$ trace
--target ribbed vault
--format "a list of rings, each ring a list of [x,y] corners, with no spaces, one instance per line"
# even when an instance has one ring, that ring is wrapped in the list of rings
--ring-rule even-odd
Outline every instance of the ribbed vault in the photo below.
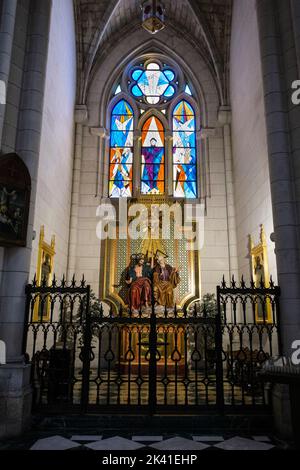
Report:
[[[116,47],[122,41],[126,40],[126,36],[135,28],[141,28],[141,16],[140,1],[134,0],[74,0],[76,23],[78,78],[77,91],[77,102],[83,104],[86,100],[86,96],[92,71],[95,64],[101,62],[101,58],[108,54],[112,47]],[[191,47],[198,49],[210,68],[216,82],[222,104],[228,104],[228,72],[229,50],[232,4],[232,0],[164,0],[166,11],[166,27],[189,40]]]

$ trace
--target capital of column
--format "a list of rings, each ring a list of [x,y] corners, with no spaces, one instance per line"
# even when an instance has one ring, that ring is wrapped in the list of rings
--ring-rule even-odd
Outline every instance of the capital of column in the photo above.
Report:
[[[97,136],[103,139],[108,138],[109,136],[107,131],[106,128],[102,127],[90,127],[90,134],[93,135]]]
[[[218,123],[223,126],[231,123],[231,115],[232,115],[230,106],[220,106],[218,112]]]
[[[204,128],[200,129],[202,130],[196,131],[196,138],[197,140],[202,139],[209,138],[207,137],[215,136],[216,132],[216,129],[212,127],[208,127]]]
[[[74,115],[75,123],[82,124],[87,121],[88,117],[88,111],[87,106],[82,104],[79,104],[75,106]]]

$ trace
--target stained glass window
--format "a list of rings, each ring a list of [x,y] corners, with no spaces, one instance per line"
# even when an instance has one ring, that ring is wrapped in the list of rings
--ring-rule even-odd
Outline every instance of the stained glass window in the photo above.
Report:
[[[132,176],[133,154],[133,123],[134,115],[133,110],[129,103],[122,98],[114,107],[111,114],[110,139],[110,154],[109,177],[109,197],[128,197],[132,196]]]
[[[185,89],[185,93],[191,96],[192,96],[192,93],[190,88],[188,84],[186,84]]]
[[[176,197],[197,198],[197,173],[196,150],[195,113],[193,107],[186,101],[182,99],[175,107],[173,113],[173,195]]]
[[[133,96],[138,99],[143,97],[148,104],[158,104],[161,100],[163,98],[167,100],[173,97],[176,90],[174,81],[175,79],[175,74],[172,70],[167,68],[162,70],[159,64],[152,62],[147,65],[146,68],[139,67],[134,69],[131,73],[131,78],[133,82],[131,89]]]
[[[164,168],[165,164],[164,139],[164,127],[160,120],[155,116],[150,116],[145,122],[142,128],[142,147],[141,170],[141,194],[163,194],[165,189],[165,172]]]

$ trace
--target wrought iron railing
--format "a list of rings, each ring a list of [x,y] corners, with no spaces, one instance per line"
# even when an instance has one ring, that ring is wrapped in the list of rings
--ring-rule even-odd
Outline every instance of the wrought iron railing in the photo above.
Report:
[[[264,385],[257,379],[257,373],[264,361],[278,351],[277,337],[280,288],[273,285],[256,287],[252,284],[247,288],[243,280],[238,286],[233,278],[228,288],[224,280],[217,290],[216,308],[214,312],[199,309],[196,302],[192,307],[181,310],[176,307],[169,309],[153,305],[135,312],[121,306],[118,312],[100,303],[95,307],[90,301],[91,295],[90,288],[83,279],[78,285],[74,278],[69,284],[64,279],[58,284],[55,278],[49,287],[45,281],[39,287],[35,281],[26,287],[26,319],[24,333],[24,351],[32,365],[32,383],[34,391],[34,407],[58,410],[92,410],[105,413],[138,411],[151,414],[163,411],[193,413],[204,409],[215,409],[221,412],[232,406],[256,406],[269,405]]]

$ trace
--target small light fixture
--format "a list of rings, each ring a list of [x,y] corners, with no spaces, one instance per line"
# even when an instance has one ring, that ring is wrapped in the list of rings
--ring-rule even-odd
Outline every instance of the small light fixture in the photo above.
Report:
[[[155,0],[150,1],[146,1],[141,5],[142,13],[142,24],[143,28],[152,34],[155,34],[165,28],[164,17],[165,10],[164,6],[162,2]]]

